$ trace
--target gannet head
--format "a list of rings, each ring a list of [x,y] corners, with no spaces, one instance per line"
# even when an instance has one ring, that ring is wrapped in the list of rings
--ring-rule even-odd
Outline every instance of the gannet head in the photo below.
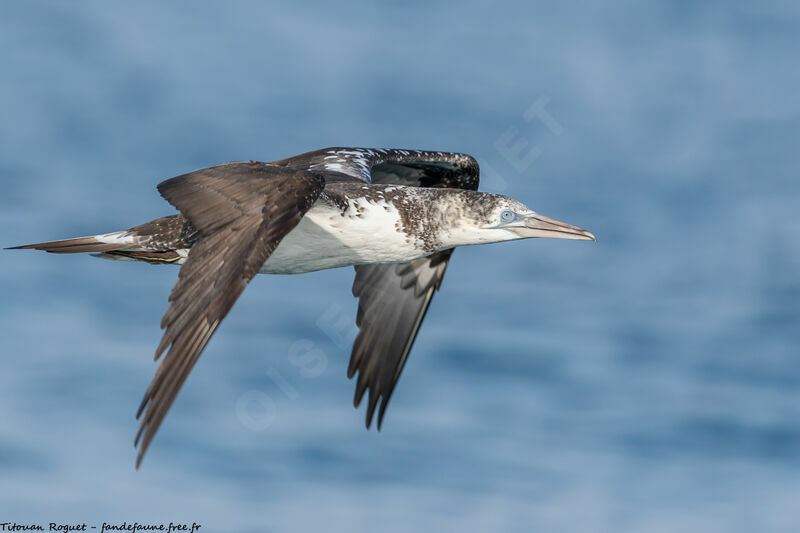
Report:
[[[597,240],[592,233],[576,226],[541,215],[516,200],[503,195],[470,191],[460,191],[459,195],[452,201],[447,212],[451,222],[448,241],[456,245],[481,244],[528,238],[552,238],[578,240]]]

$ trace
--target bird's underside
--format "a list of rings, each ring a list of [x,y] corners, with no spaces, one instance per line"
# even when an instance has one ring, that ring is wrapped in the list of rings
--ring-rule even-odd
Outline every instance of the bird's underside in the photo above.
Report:
[[[155,360],[164,354],[136,415],[141,422],[135,441],[138,446],[137,468],[186,378],[208,342],[251,279],[258,273],[287,274],[353,265],[356,272],[352,293],[358,299],[357,332],[347,373],[350,378],[358,374],[354,402],[356,408],[367,394],[366,424],[368,428],[378,408],[378,427],[435,292],[439,289],[454,247],[532,237],[595,240],[588,231],[539,215],[522,204],[505,196],[477,192],[480,173],[476,161],[465,154],[390,149],[328,148],[269,163],[235,162],[199,170],[161,182],[157,190],[180,212],[124,231],[18,247],[61,253],[89,252],[107,258],[180,265],[177,281],[169,297],[170,304],[160,324],[164,334],[155,352]]]
[[[182,265],[169,299],[170,305],[160,324],[165,333],[155,352],[156,360],[165,353],[139,408],[138,467],[171,404],[209,340],[250,280],[258,273],[296,273],[348,265],[356,266],[353,295],[359,299],[357,320],[358,329],[348,369],[348,378],[358,374],[354,402],[355,407],[368,394],[366,424],[369,428],[378,405],[378,427],[435,291],[439,288],[453,250],[435,238],[437,219],[423,220],[409,202],[420,195],[444,194],[442,189],[473,191],[478,188],[478,164],[468,155],[440,152],[346,148],[328,148],[269,163],[251,161],[223,164],[166,180],[157,187],[162,196],[181,212],[121,232],[23,246],[58,253],[91,252],[109,258]],[[381,219],[379,232],[362,221]]]

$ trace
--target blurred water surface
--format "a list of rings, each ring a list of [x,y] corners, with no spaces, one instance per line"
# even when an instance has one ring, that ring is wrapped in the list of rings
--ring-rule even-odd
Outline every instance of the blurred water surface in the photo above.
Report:
[[[151,356],[177,269],[29,252],[0,253],[0,476],[1,521],[197,521],[210,531],[382,530],[719,532],[794,531],[800,518],[800,279],[798,146],[800,142],[800,8],[796,2],[622,2],[466,4],[315,2],[278,7],[259,2],[3,2],[0,8],[0,246],[119,230],[173,211],[154,191],[161,179],[230,159],[270,160],[329,145],[382,146],[464,151],[479,158],[485,189],[509,194],[547,215],[588,228],[599,236],[599,244],[539,240],[458,250],[400,381],[381,432],[363,430],[363,413],[350,405],[354,384],[345,379],[351,330],[336,323],[336,316],[355,317],[351,268],[293,277],[260,277],[252,283],[209,346],[161,428],[140,472],[134,471],[135,409],[155,369]],[[289,354],[310,347],[324,355],[325,367],[299,368]]]

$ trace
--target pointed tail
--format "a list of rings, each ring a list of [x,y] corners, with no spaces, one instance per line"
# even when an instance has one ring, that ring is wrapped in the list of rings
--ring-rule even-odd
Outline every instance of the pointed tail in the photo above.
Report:
[[[6,248],[7,249],[35,249],[53,253],[105,252],[125,249],[130,247],[133,243],[131,238],[124,231],[100,235],[53,241]]]

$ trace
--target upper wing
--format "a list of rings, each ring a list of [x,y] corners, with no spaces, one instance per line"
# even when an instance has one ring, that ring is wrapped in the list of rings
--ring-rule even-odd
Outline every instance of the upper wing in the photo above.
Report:
[[[453,249],[401,264],[374,264],[357,266],[353,293],[359,300],[357,323],[360,329],[355,341],[348,370],[348,378],[358,374],[354,403],[357,407],[368,388],[370,390],[365,425],[370,426],[378,401],[382,399],[377,421],[380,428],[386,407],[435,292],[440,286]],[[474,158],[465,154],[410,150],[353,148],[327,148],[272,163],[279,166],[326,172],[326,179],[358,179],[372,183],[427,187],[445,187],[477,190],[479,182],[479,167]]]
[[[378,401],[382,398],[377,424],[379,430],[388,403],[434,294],[439,289],[453,249],[449,249],[407,263],[393,264],[373,264],[356,266],[356,275],[353,287],[353,295],[360,299],[356,323],[360,330],[355,340],[348,370],[348,377],[353,378],[355,371],[359,372],[353,404],[358,407],[367,389],[369,390],[366,424],[369,429]]]
[[[445,187],[478,190],[479,168],[475,159],[468,155],[459,153],[394,149],[346,148],[338,147],[318,150],[302,154],[286,159],[273,162],[273,165],[301,170],[309,170],[342,175],[372,183],[403,185],[427,187]]]
[[[294,172],[255,162],[245,163],[231,163],[197,171],[161,182],[158,187],[159,192],[188,218],[199,233],[199,241],[192,246],[169,298],[171,304],[160,324],[165,333],[155,353],[156,360],[169,347],[144,397],[136,418],[147,408],[136,437],[136,444],[143,437],[137,460],[137,468],[166,413],[203,349],[248,283],[256,274],[283,237],[294,228],[322,191],[325,182],[320,176],[305,172]]]

